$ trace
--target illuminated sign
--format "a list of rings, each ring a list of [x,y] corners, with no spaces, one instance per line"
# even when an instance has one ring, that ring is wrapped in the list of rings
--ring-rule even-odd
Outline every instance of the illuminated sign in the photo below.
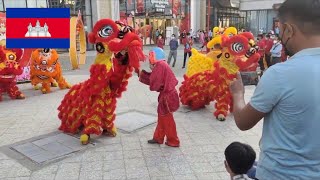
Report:
[[[167,6],[169,5],[169,1],[167,0],[151,0],[151,2],[154,7],[156,12],[165,12],[166,5]]]

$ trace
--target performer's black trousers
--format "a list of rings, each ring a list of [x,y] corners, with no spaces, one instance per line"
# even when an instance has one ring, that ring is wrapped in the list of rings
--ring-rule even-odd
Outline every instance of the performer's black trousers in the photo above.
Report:
[[[265,56],[266,62],[268,67],[272,66],[271,59],[271,54],[266,54]]]
[[[264,63],[264,57],[261,57],[259,61],[260,70],[263,71],[265,70]]]
[[[191,52],[184,52],[184,58],[183,69],[185,66],[186,62],[187,54],[189,54],[189,58],[192,54]]]

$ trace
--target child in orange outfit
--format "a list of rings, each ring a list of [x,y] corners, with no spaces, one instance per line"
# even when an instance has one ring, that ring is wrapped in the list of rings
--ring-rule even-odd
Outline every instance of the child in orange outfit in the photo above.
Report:
[[[174,88],[177,86],[178,82],[174,74],[169,66],[165,60],[165,55],[164,51],[160,48],[154,48],[150,51],[149,55],[150,69],[153,71],[150,73],[143,70],[139,73],[139,81],[145,84],[150,86],[150,90],[159,92],[157,113],[158,111],[158,123],[156,129],[154,133],[153,139],[149,140],[148,143],[153,144],[163,144],[165,135],[167,138],[166,145],[173,147],[179,147],[180,143],[179,139],[177,135],[176,126],[174,119],[173,114],[179,107],[179,98],[177,90]]]

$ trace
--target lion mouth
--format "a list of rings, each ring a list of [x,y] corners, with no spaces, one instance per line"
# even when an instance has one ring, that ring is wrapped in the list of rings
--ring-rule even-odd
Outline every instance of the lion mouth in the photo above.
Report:
[[[38,70],[42,72],[46,72],[47,71],[52,73],[52,71],[53,73],[55,69],[54,68],[54,67],[45,66],[41,65],[35,65],[35,69]]]
[[[0,75],[0,78],[5,79],[10,79],[15,78],[15,75]]]
[[[37,75],[38,78],[44,80],[50,78],[48,76],[42,75]]]

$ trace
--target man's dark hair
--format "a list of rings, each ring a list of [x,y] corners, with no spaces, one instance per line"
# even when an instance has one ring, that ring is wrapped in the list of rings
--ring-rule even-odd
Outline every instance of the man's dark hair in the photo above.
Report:
[[[256,37],[263,38],[265,36],[262,34],[260,34]]]
[[[269,38],[271,37],[270,34],[267,34],[266,37]]]
[[[173,34],[171,35],[175,37],[177,35]]]
[[[320,0],[286,0],[280,7],[278,10],[278,14],[279,18],[282,23],[286,22],[289,19],[295,22],[298,27],[303,33],[312,34],[319,34],[320,32],[319,30],[320,26]]]
[[[254,163],[256,158],[256,154],[252,147],[246,144],[245,144],[238,142],[232,142],[225,150],[225,157],[228,164],[228,165],[233,173],[237,175],[242,174],[246,174],[251,167],[252,167]]]

